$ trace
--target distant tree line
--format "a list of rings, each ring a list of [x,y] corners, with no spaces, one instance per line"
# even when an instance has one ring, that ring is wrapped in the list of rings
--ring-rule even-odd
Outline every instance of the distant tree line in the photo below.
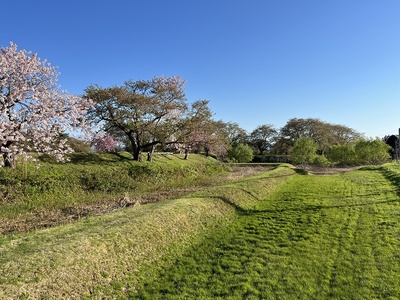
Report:
[[[296,164],[311,164],[321,166],[327,166],[340,165],[344,166],[368,164],[380,164],[389,160],[393,150],[392,145],[388,145],[387,140],[378,138],[374,139],[368,139],[356,131],[346,126],[328,123],[315,118],[291,118],[283,127],[278,130],[269,124],[259,126],[249,134],[246,135],[244,131],[241,132],[241,144],[248,145],[249,149],[255,154],[253,161],[268,162],[290,162]],[[232,145],[233,149],[238,145]],[[239,160],[234,156],[234,160]]]

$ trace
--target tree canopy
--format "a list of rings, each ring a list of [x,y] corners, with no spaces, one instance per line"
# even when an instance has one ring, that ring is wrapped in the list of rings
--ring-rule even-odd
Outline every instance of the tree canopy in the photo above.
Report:
[[[239,143],[231,148],[228,152],[228,156],[231,161],[239,163],[251,162],[254,156],[254,153],[250,146],[246,144]]]
[[[200,146],[209,147],[212,143],[211,138],[215,131],[211,121],[212,113],[208,106],[208,100],[197,100],[189,106],[186,101],[184,89],[185,81],[178,77],[155,77],[151,80],[127,81],[123,86],[107,88],[102,88],[95,85],[89,86],[86,90],[85,98],[90,99],[94,102],[94,107],[89,113],[88,117],[100,126],[102,130],[112,135],[123,136],[129,141],[131,150],[134,160],[140,160],[142,151],[146,149],[151,153],[155,145],[178,145],[186,149]]]
[[[315,143],[319,154],[323,154],[327,152],[332,145],[342,144],[352,142],[361,137],[361,134],[346,126],[342,125],[332,124],[313,118],[302,119],[292,118],[287,122],[285,126],[280,129],[279,138],[279,146],[287,151],[291,149],[296,141],[302,137],[307,137],[312,139]],[[280,148],[278,151],[282,151]]]
[[[62,134],[68,131],[73,132],[79,128],[81,130],[87,128],[84,117],[91,104],[90,100],[71,95],[64,91],[60,92],[57,83],[58,74],[55,67],[45,60],[41,60],[37,55],[23,50],[18,51],[16,44],[10,43],[9,48],[1,47],[0,52],[0,154],[3,158],[3,165],[10,167],[15,166],[15,162],[18,155],[27,155],[28,151],[51,154],[58,160],[62,160],[65,154],[71,152],[71,148]]]
[[[292,159],[293,163],[298,164],[312,164],[317,156],[316,151],[317,151],[317,147],[315,143],[311,138],[304,136],[303,136],[296,140],[293,148],[291,154]]]
[[[250,143],[257,149],[260,154],[263,154],[264,151],[267,151],[271,149],[274,143],[274,141],[278,133],[278,132],[274,127],[273,125],[269,124],[264,124],[266,125],[261,125],[251,132],[249,139],[250,139]]]

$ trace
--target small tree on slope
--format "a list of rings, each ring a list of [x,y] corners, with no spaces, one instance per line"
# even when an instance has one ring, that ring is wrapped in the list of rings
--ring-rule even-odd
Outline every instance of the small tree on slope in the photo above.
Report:
[[[3,159],[4,166],[14,167],[17,155],[27,155],[27,151],[34,151],[52,155],[58,160],[62,160],[65,154],[72,151],[61,134],[69,129],[73,133],[79,128],[87,129],[84,123],[84,116],[92,102],[70,94],[64,91],[59,91],[56,68],[52,66],[45,60],[41,61],[36,55],[24,50],[18,51],[16,44],[10,43],[9,48],[1,47],[0,52],[0,154]]]
[[[317,147],[315,143],[311,138],[304,136],[298,139],[295,143],[293,148],[291,152],[291,158],[293,163],[296,164],[312,164],[314,160],[317,156],[316,151],[317,151]]]

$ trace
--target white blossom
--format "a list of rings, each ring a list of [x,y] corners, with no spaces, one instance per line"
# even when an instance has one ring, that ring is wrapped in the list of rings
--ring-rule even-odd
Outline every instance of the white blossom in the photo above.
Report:
[[[18,51],[16,44],[10,43],[9,48],[1,47],[0,52],[0,152],[6,165],[12,163],[18,154],[27,155],[26,150],[30,148],[40,153],[48,153],[54,155],[57,159],[62,160],[65,154],[72,151],[60,134],[67,131],[74,132],[79,128],[82,132],[86,132],[90,129],[84,121],[87,109],[92,105],[91,101],[59,90],[57,83],[58,74],[55,67],[45,60],[41,61],[36,55],[24,50]]]

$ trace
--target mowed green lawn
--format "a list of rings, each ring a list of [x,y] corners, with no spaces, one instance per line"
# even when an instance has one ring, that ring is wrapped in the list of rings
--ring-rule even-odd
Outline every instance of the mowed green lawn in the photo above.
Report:
[[[273,193],[258,203],[257,209],[241,211],[233,225],[226,228],[192,249],[170,266],[159,273],[157,281],[153,278],[141,283],[137,297],[147,299],[338,299],[400,299],[400,208],[398,180],[398,166],[391,165],[390,169],[381,167],[356,170],[347,173],[327,176],[305,175],[297,175],[282,185]]]

